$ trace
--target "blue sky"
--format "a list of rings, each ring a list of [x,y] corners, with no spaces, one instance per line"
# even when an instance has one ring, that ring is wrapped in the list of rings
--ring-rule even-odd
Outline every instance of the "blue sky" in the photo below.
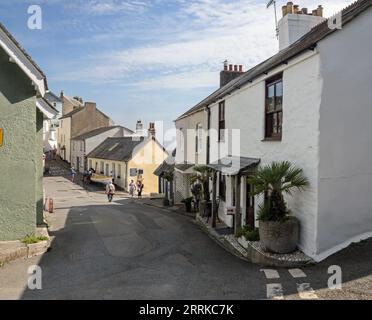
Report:
[[[43,69],[47,76],[50,88],[57,94],[62,90],[69,96],[80,96],[86,101],[96,101],[99,107],[117,123],[133,128],[137,119],[142,119],[146,124],[150,121],[164,121],[165,128],[172,127],[174,119],[216,89],[219,83],[219,72],[225,59],[234,64],[243,64],[246,70],[275,53],[278,45],[276,41],[273,9],[266,10],[266,0],[233,0],[229,1],[215,0],[64,0],[0,0],[0,19]],[[299,6],[314,9],[321,3],[325,8],[325,15],[329,16],[352,2],[347,0],[317,1],[299,1]],[[43,15],[43,30],[28,30],[27,25],[27,7],[32,4],[40,4]],[[278,11],[286,1],[278,1]]]

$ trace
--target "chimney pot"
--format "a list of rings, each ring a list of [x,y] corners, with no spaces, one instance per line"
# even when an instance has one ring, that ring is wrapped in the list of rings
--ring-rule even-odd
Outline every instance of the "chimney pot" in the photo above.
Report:
[[[287,5],[287,14],[292,14],[293,12],[293,2],[288,2]]]
[[[317,16],[317,9],[313,9],[315,10],[312,10],[312,14],[313,16]]]
[[[234,65],[234,72],[238,72],[238,65]]]
[[[239,65],[239,72],[241,72],[242,74],[243,70],[243,65]]]
[[[299,5],[294,5],[293,8],[293,12],[294,14],[298,14],[299,10]]]
[[[317,9],[317,14],[319,17],[323,17],[323,9],[322,5],[319,5]]]
[[[308,14],[308,9],[306,8],[302,8],[302,14]]]
[[[226,59],[224,62],[224,71],[227,71],[228,69],[228,62]]]
[[[233,65],[231,63],[229,66],[229,71],[233,71]]]
[[[154,138],[155,138],[156,134],[155,125],[156,124],[151,122],[149,125],[148,136]]]
[[[283,17],[287,15],[287,6],[285,5],[283,6],[282,7],[282,11]]]

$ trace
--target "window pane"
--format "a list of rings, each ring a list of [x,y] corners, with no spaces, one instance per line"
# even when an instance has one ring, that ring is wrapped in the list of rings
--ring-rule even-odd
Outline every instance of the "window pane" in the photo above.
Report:
[[[278,115],[278,133],[282,133],[282,112],[279,112]]]
[[[275,99],[275,110],[282,110],[282,105],[283,97],[281,96],[277,97]]]
[[[274,134],[278,133],[277,128],[277,123],[278,115],[279,114],[275,113],[273,115],[272,127],[272,131]]]
[[[274,85],[270,85],[268,88],[268,98],[274,97],[275,95],[275,87]]]
[[[278,82],[275,86],[276,87],[276,91],[275,94],[277,97],[282,96],[283,96],[283,84],[282,82]]]

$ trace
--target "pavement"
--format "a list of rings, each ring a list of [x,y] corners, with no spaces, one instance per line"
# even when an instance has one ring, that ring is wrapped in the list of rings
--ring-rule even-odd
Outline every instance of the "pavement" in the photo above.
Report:
[[[0,268],[0,299],[159,299],[163,300],[182,299],[216,299],[220,300],[243,299],[310,300],[321,299],[372,299],[372,240],[354,246],[317,265],[296,269],[267,268],[244,261],[226,251],[212,240],[195,224],[193,219],[170,210],[147,205],[123,195],[116,196],[113,203],[109,204],[103,191],[88,191],[80,186],[69,181],[67,172],[62,170],[59,176],[46,177],[44,181],[47,196],[54,199],[55,212],[47,217],[53,249],[41,256],[9,263]],[[328,285],[329,277],[328,268],[335,265],[342,267],[342,290],[329,290]],[[31,290],[27,287],[29,266],[39,266],[42,273],[42,289]]]

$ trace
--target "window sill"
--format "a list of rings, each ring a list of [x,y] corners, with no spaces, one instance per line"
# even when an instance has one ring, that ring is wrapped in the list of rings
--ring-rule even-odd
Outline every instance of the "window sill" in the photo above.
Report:
[[[269,137],[262,139],[261,142],[280,142],[282,141],[282,137]]]

